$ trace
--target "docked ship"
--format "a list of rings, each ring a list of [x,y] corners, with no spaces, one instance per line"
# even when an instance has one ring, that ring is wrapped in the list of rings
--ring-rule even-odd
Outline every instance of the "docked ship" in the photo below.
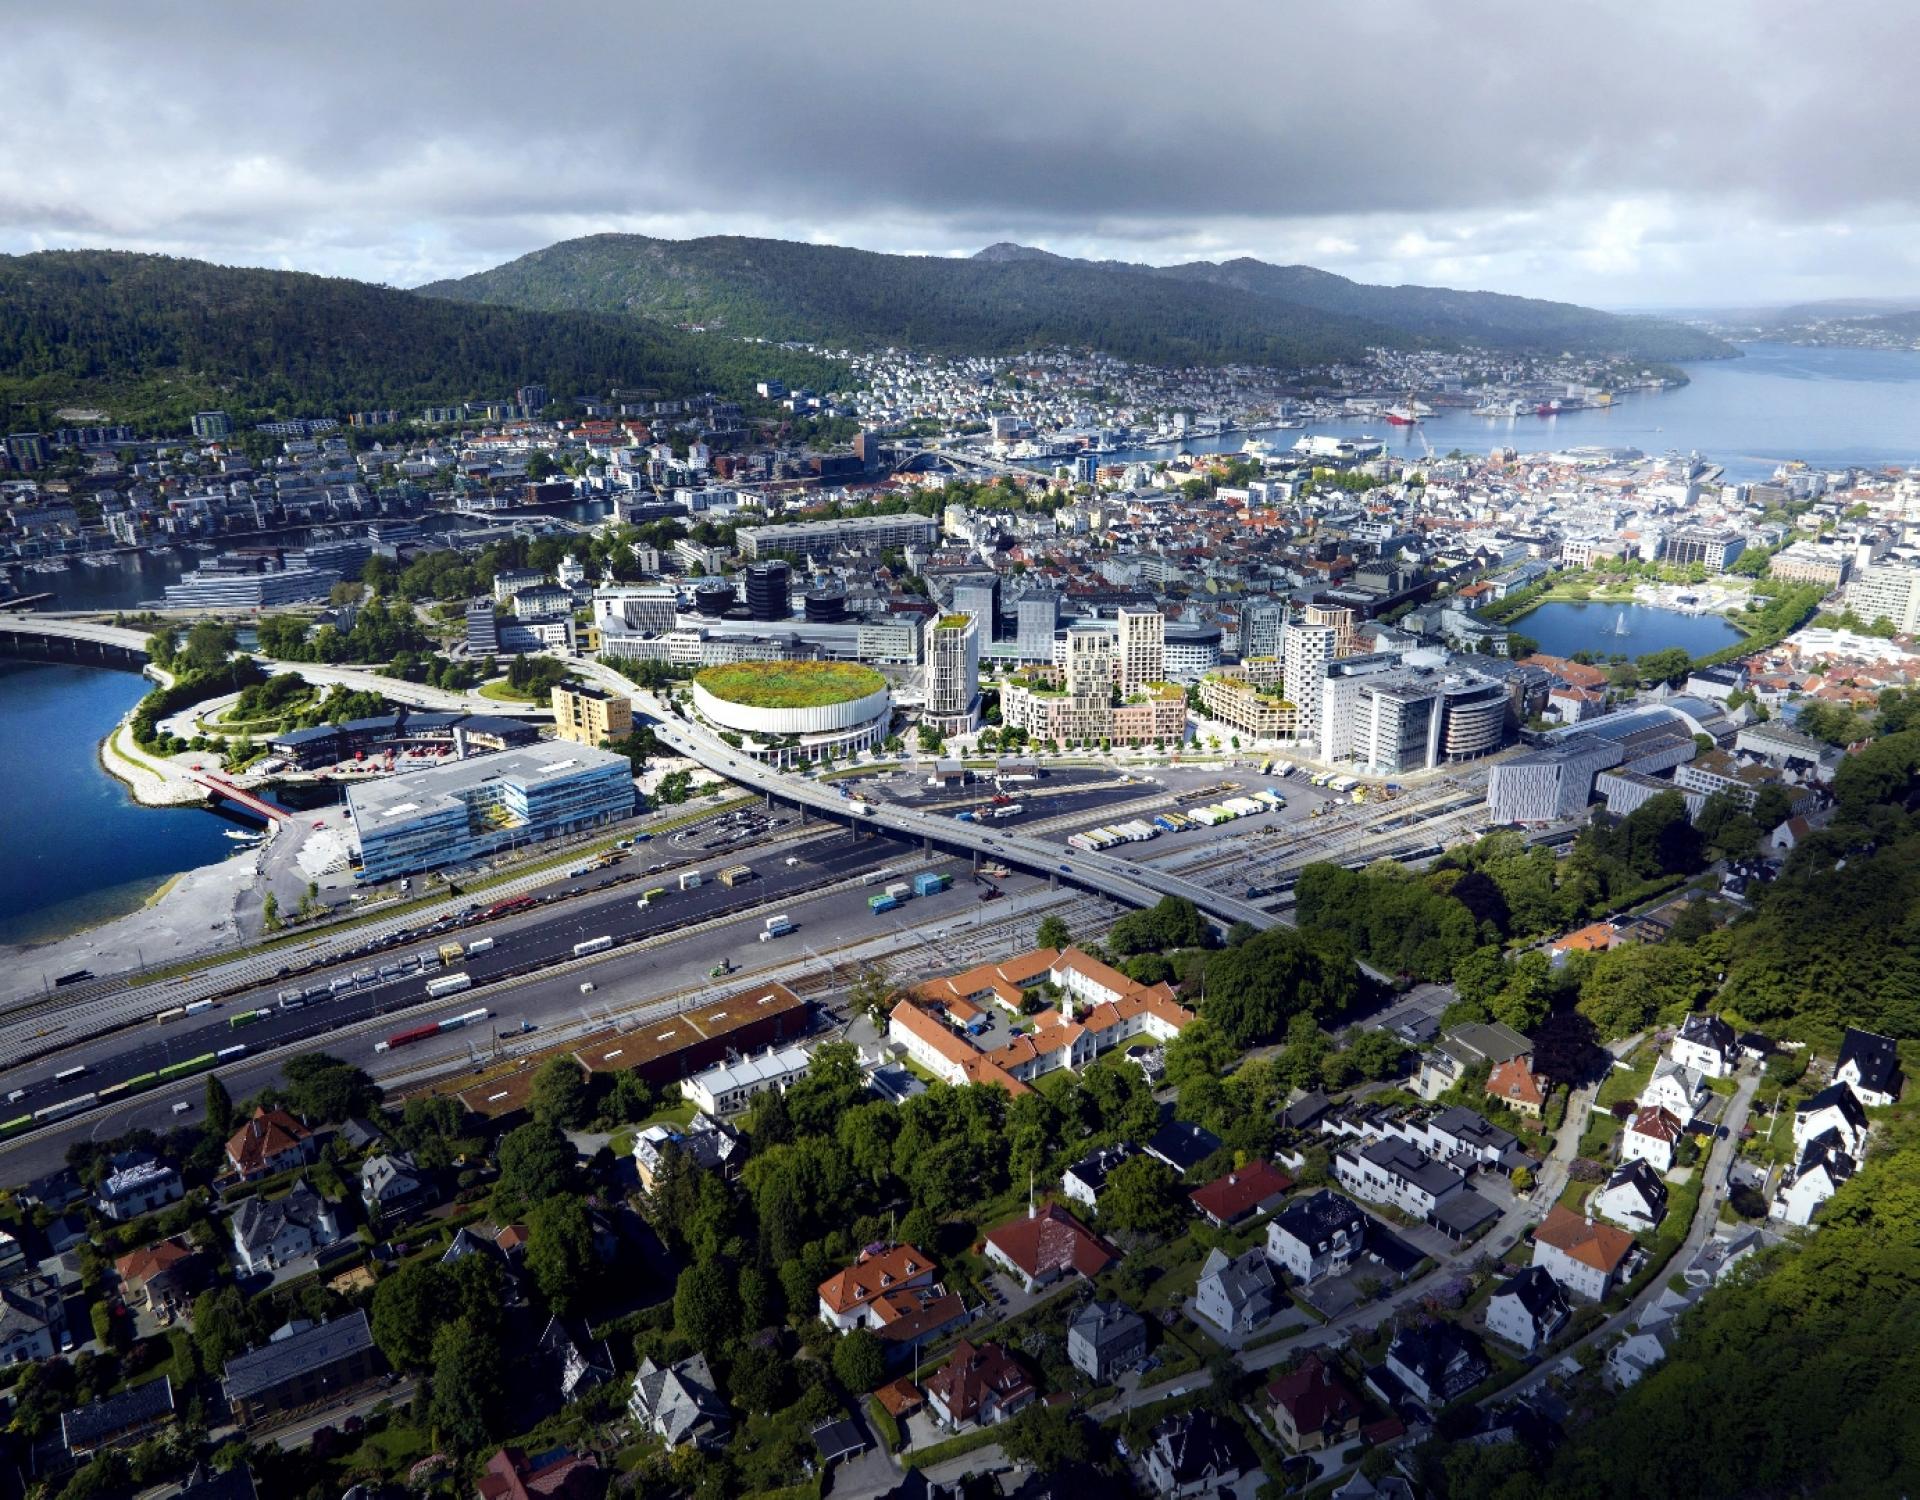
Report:
[[[1385,409],[1383,413],[1384,420],[1391,425],[1409,427],[1417,425],[1420,419],[1408,406],[1396,405]]]

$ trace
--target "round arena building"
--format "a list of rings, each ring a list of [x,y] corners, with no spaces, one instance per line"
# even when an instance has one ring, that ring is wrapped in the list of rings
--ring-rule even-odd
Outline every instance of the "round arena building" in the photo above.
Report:
[[[885,678],[872,668],[849,662],[779,660],[738,662],[703,669],[693,678],[692,697],[695,710],[706,723],[725,734],[740,736],[742,753],[776,766],[810,763],[829,756],[839,759],[876,746],[886,737],[891,722],[891,697]]]

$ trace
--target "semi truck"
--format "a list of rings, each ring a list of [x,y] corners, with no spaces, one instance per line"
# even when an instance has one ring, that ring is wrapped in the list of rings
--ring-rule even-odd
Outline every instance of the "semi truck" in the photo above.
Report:
[[[763,942],[786,936],[794,930],[790,919],[785,913],[767,918],[763,929],[758,939]]]
[[[917,896],[930,896],[946,890],[952,885],[952,877],[946,873],[925,872],[916,876],[913,881],[913,893]]]

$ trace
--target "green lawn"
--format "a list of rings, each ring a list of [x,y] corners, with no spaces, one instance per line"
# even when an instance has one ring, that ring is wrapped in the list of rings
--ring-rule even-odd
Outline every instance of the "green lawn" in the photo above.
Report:
[[[1602,1110],[1596,1109],[1591,1114],[1581,1137],[1577,1155],[1591,1160],[1604,1161],[1610,1158],[1614,1142],[1623,1128],[1620,1122]]]
[[[550,694],[535,694],[513,689],[504,678],[482,685],[479,690],[480,695],[495,701],[526,704],[547,703],[551,701]]]
[[[1616,1066],[1609,1073],[1601,1085],[1596,1098],[1596,1110],[1603,1110],[1615,1103],[1637,1099],[1651,1077],[1656,1058],[1650,1054],[1633,1067]]]

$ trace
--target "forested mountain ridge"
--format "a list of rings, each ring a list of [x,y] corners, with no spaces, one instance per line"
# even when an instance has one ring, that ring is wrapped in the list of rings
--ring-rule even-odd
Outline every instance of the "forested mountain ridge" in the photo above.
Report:
[[[558,396],[624,385],[678,394],[709,388],[740,392],[767,374],[825,382],[834,367],[790,352],[755,348],[731,339],[690,335],[632,318],[466,306],[358,281],[290,272],[225,267],[187,259],[109,251],[61,251],[0,257],[0,401],[27,412],[66,405],[98,407],[115,419],[146,427],[182,426],[193,411],[214,406],[239,416],[339,414],[345,411],[502,397],[522,383],[541,382]]]
[[[1085,346],[1152,363],[1260,363],[1288,367],[1359,357],[1366,348],[1475,345],[1550,353],[1568,350],[1655,360],[1713,357],[1732,351],[1713,336],[1657,319],[1625,318],[1565,303],[1439,288],[1369,286],[1305,266],[1279,267],[1252,259],[1162,267],[1078,260],[1003,242],[968,258],[888,255],[848,248],[733,236],[674,241],[609,233],[563,242],[477,274],[419,288],[425,295],[508,306],[626,312],[757,336],[966,353],[1011,352],[1046,344]]]
[[[1360,357],[1369,346],[1411,347],[1419,342],[1389,327],[1342,314],[1253,299],[1237,288],[1184,285],[1132,268],[1105,270],[1050,257],[1009,261],[890,255],[847,248],[735,237],[674,241],[610,234],[563,242],[474,276],[421,287],[423,295],[508,306],[627,313],[752,336],[961,354],[1008,353],[1049,345],[1092,347],[1123,357],[1163,365],[1240,362],[1295,367]]]
[[[1276,265],[1246,256],[1221,262],[1197,261],[1157,267],[1122,262],[1073,260],[1033,248],[1004,242],[979,251],[975,258],[1005,263],[1038,261],[1152,275],[1174,280],[1230,287],[1275,301],[1384,324],[1410,336],[1520,350],[1616,351],[1652,360],[1694,359],[1729,355],[1733,348],[1711,334],[1670,320],[1612,314],[1570,303],[1491,292],[1407,284],[1389,286],[1363,283],[1307,265]]]

